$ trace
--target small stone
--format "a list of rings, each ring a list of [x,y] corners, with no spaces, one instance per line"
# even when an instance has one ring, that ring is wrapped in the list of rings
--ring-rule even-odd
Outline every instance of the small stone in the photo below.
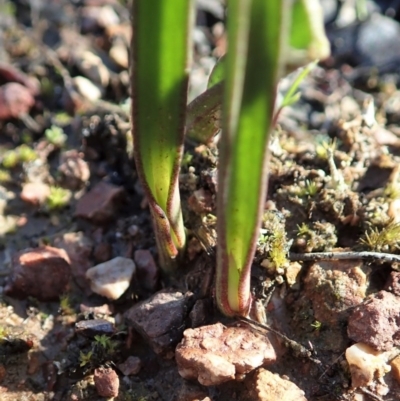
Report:
[[[90,268],[86,273],[86,277],[90,280],[92,291],[98,294],[113,300],[119,299],[128,288],[131,280],[136,270],[135,264],[131,259],[122,257],[116,257],[116,258]]]
[[[125,43],[122,38],[116,37],[114,40],[112,45],[109,51],[109,55],[112,60],[119,66],[123,68],[127,69],[129,65],[129,58],[128,49]]]
[[[75,216],[89,220],[96,224],[104,224],[114,220],[118,205],[124,193],[124,189],[108,183],[101,181],[80,199],[79,200],[76,206]]]
[[[75,332],[84,336],[89,337],[93,337],[96,335],[110,335],[114,334],[114,324],[108,320],[102,319],[94,319],[90,320],[84,320],[80,321],[75,324]]]
[[[110,368],[99,368],[94,370],[94,381],[96,390],[99,396],[108,398],[117,397],[119,390],[119,380],[118,376],[114,370]]]
[[[251,401],[307,401],[305,394],[301,389],[289,380],[283,379],[278,375],[260,367],[253,375],[251,375],[246,379],[245,384],[247,389],[246,396],[246,400]]]
[[[65,250],[47,246],[33,249],[29,248],[17,253],[12,260],[12,272],[9,278],[8,283],[4,290],[7,295],[18,298],[25,298],[30,296],[42,301],[51,301],[59,299],[60,295],[66,291],[70,275],[70,260]]]
[[[79,52],[75,55],[75,61],[78,68],[85,76],[95,83],[103,87],[107,87],[109,83],[110,79],[110,73],[108,69],[100,57],[90,51],[86,50],[85,51]]]
[[[300,263],[296,262],[291,262],[287,268],[286,267],[285,274],[286,280],[289,286],[293,289],[299,289],[299,274],[301,271],[302,267]]]
[[[354,309],[349,317],[347,331],[350,338],[355,341],[364,343],[372,347],[377,350],[382,351],[389,350],[396,346],[400,346],[400,298],[386,291],[381,291],[370,297],[365,302]]]
[[[131,237],[135,237],[138,233],[139,231],[139,227],[136,225],[130,225],[128,229],[128,233]]]
[[[87,162],[83,158],[84,154],[74,149],[62,153],[61,158],[60,164],[58,168],[58,172],[59,172],[63,181],[63,186],[69,189],[73,190],[77,190],[81,188],[89,181],[90,177],[90,170]]]
[[[392,370],[393,376],[399,384],[400,382],[400,356],[395,357],[390,363]]]
[[[86,313],[91,313],[95,315],[110,316],[114,313],[114,309],[112,304],[107,304],[107,303],[102,305],[96,306],[91,306],[84,304],[80,304],[80,309],[81,313],[88,314]]]
[[[346,349],[346,354],[345,352],[346,359],[349,365],[352,379],[352,387],[362,387],[369,386],[374,380],[384,376],[384,375],[392,369],[387,363],[387,355],[384,353],[376,350],[366,344],[361,343],[357,343]]]
[[[393,270],[390,274],[388,279],[385,285],[384,290],[385,290],[392,293],[397,296],[400,296],[400,272],[394,271]]]
[[[250,372],[259,366],[274,362],[276,358],[275,351],[267,337],[252,330],[247,326],[235,327],[227,327],[218,323],[213,325],[192,329],[185,330],[183,339],[176,348],[175,355],[179,373],[184,379],[191,380],[197,379],[199,383],[206,386],[217,385],[236,378],[236,377]]]
[[[94,102],[102,98],[102,88],[95,84],[87,78],[82,76],[77,76],[72,79],[73,83],[78,93],[89,101]]]
[[[50,188],[47,184],[39,182],[33,182],[29,183],[23,184],[22,189],[20,196],[23,201],[32,205],[37,206],[44,204],[44,203],[50,194]]]
[[[138,280],[141,286],[146,289],[153,292],[156,288],[158,283],[159,271],[155,263],[153,256],[149,250],[137,250],[134,254],[134,258],[137,268],[137,274]]]
[[[14,118],[18,118],[24,114],[28,114],[35,101],[33,94],[32,96],[32,91],[27,88],[19,83],[14,82],[10,82],[0,87],[0,120],[5,120]]]
[[[193,301],[193,294],[189,293],[185,294],[171,290],[164,290],[155,294],[150,298],[138,303],[129,309],[125,314],[128,323],[134,327],[150,345],[157,354],[170,358],[174,356],[173,351],[174,347],[181,339],[182,333],[184,329],[188,311],[192,305]]]
[[[54,243],[58,248],[62,248],[67,252],[71,265],[71,273],[76,283],[83,289],[89,291],[89,283],[86,277],[86,273],[89,268],[92,267],[92,263],[90,259],[93,247],[93,243],[91,239],[85,236],[83,232],[72,232],[63,234],[61,238],[57,238]]]
[[[126,376],[132,375],[136,375],[140,371],[141,367],[141,362],[140,358],[133,356],[131,356],[127,358],[125,362],[118,365],[118,369]]]
[[[120,23],[120,19],[110,4],[103,6],[89,6],[83,7],[81,11],[82,15],[82,31],[87,32],[93,31],[99,28],[105,28],[109,26],[117,25]]]

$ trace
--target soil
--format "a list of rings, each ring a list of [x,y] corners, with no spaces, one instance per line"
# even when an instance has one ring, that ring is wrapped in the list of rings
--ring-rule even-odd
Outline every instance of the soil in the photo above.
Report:
[[[148,210],[133,164],[128,102],[129,96],[128,54],[130,34],[128,4],[111,0],[98,2],[50,1],[45,5],[16,0],[0,2],[0,89],[11,82],[20,84],[0,98],[0,129],[0,400],[103,400],[94,379],[110,369],[118,374],[120,385],[116,400],[256,400],[249,390],[253,385],[252,374],[214,386],[204,386],[180,377],[173,349],[182,339],[184,329],[222,322],[226,326],[237,326],[239,321],[221,316],[214,303],[215,233],[218,151],[215,144],[203,145],[187,140],[180,181],[186,227],[189,234],[188,252],[177,275],[168,276],[155,269],[157,254]],[[261,324],[246,326],[265,335],[270,331],[278,358],[266,368],[297,385],[309,400],[394,400],[400,398],[400,373],[393,362],[391,372],[375,373],[369,382],[356,382],[344,353],[355,341],[369,344],[375,352],[391,352],[388,362],[395,360],[400,330],[398,319],[398,268],[400,207],[399,159],[400,149],[398,74],[391,71],[380,74],[333,57],[313,70],[301,86],[301,101],[281,113],[271,145],[270,177],[262,230],[252,270],[252,292],[257,306],[253,318]],[[199,7],[194,47],[195,56],[191,74],[190,99],[203,90],[214,61],[226,51],[218,1],[209,9]],[[25,289],[11,281],[22,255],[46,246],[65,250],[71,267],[70,280],[64,289],[61,277],[52,275],[36,297],[40,270]],[[120,256],[135,260],[137,272],[128,289],[114,302],[92,292],[85,276],[87,269]],[[166,293],[171,294],[184,310],[180,324],[172,322],[173,335],[154,344],[138,317],[148,317],[136,307]],[[162,321],[179,312],[165,312],[157,314]],[[341,259],[332,256],[331,252],[351,252]],[[18,99],[9,110],[4,106]],[[27,148],[35,152],[27,156]]]

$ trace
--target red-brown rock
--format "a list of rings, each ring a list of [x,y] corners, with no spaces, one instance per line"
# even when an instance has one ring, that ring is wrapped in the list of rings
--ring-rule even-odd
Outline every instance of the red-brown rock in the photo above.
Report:
[[[72,190],[76,190],[82,187],[89,181],[90,175],[90,170],[87,162],[83,158],[83,154],[74,149],[63,153],[61,157],[61,162],[58,168],[58,170],[63,180],[63,186],[67,188]]]
[[[91,292],[88,279],[86,277],[86,272],[92,265],[90,258],[93,246],[91,239],[87,237],[81,232],[72,232],[70,233],[66,233],[60,238],[56,239],[55,244],[58,248],[62,248],[67,252],[71,265],[71,273],[75,281],[80,287],[88,292]]]
[[[76,208],[75,215],[76,217],[80,217],[88,220],[96,224],[104,224],[110,222],[115,216],[117,212],[117,208],[124,194],[124,189],[104,181],[101,181],[78,201]]]
[[[38,206],[44,203],[50,194],[50,188],[47,184],[40,182],[29,183],[23,184],[22,190],[20,196],[22,200],[34,206]]]
[[[29,296],[33,297],[41,301],[48,301],[57,300],[67,287],[70,275],[70,260],[65,250],[47,246],[39,248],[31,249],[26,249],[18,253],[13,257],[12,264],[12,272],[9,278],[8,284],[5,288],[5,293],[10,296],[18,298],[25,298]]]
[[[22,115],[28,113],[31,108],[34,104],[35,100],[30,90],[24,86],[18,83],[14,82],[10,82],[0,87],[0,120],[5,120],[13,118],[17,118]]]
[[[400,298],[386,291],[381,291],[376,294],[368,298],[365,302],[354,309],[348,320],[348,335],[352,340],[366,344],[377,350],[382,351],[390,350],[395,346],[400,346]]]
[[[268,338],[247,326],[227,327],[219,323],[213,325],[192,329],[185,330],[183,339],[176,348],[175,355],[179,373],[184,378],[190,380],[197,379],[200,384],[207,386],[220,384],[252,371],[259,366],[275,362],[276,354]]]
[[[94,371],[94,381],[96,390],[99,396],[109,398],[118,396],[119,388],[119,380],[118,376],[114,370],[110,368],[99,368]]]
[[[134,254],[134,260],[136,264],[137,268],[137,274],[138,280],[141,286],[146,289],[152,291],[156,289],[158,283],[159,271],[154,260],[153,256],[149,250],[136,250]]]
[[[193,294],[189,293],[183,294],[177,291],[166,289],[155,294],[150,298],[136,304],[128,310],[125,314],[128,323],[134,327],[150,345],[157,354],[162,355],[168,358],[173,357],[174,353],[174,346],[181,340],[188,312],[193,303]]]
[[[249,375],[246,379],[245,384],[247,389],[246,394],[246,400],[251,401],[307,401],[304,392],[292,382],[286,379],[281,378],[280,376],[269,371],[261,368],[252,375]]]
[[[121,372],[126,376],[138,374],[140,370],[142,365],[140,358],[133,356],[129,356],[124,363],[119,364],[118,367]]]
[[[397,296],[400,296],[400,272],[394,271],[392,271],[385,285],[384,290],[391,292]]]

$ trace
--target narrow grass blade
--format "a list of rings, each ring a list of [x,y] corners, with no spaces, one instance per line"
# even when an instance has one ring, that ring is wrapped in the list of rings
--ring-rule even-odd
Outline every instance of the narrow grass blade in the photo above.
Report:
[[[185,245],[185,234],[182,217],[178,184],[178,177],[183,145],[188,78],[188,64],[191,33],[192,3],[188,0],[174,0],[173,5],[166,1],[154,0],[134,0],[132,14],[133,33],[131,50],[132,56],[132,77],[131,81],[132,99],[132,117],[134,144],[134,153],[137,171],[149,201],[150,208],[153,218],[158,246],[162,264],[166,267]]]
[[[272,123],[277,84],[282,66],[282,46],[288,35],[288,21],[284,20],[291,3],[284,0],[238,0],[229,2],[228,35],[228,48],[225,67],[225,88],[224,97],[223,130],[220,142],[218,212],[218,241],[216,287],[217,302],[222,312],[228,315],[245,315],[250,305],[250,269],[259,232],[259,227],[265,198],[268,136]]]

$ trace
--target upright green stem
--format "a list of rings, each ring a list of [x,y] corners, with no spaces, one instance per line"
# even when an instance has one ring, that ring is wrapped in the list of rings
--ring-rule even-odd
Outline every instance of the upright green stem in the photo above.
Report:
[[[131,51],[132,57],[131,69],[132,117],[132,129],[134,141],[134,154],[137,172],[148,199],[154,225],[161,264],[164,269],[169,270],[175,265],[173,261],[185,247],[185,233],[182,216],[178,182],[180,165],[183,151],[183,146],[190,52],[191,44],[192,2],[188,0],[174,0],[173,5],[169,2],[158,0],[133,0],[132,21],[133,30]]]
[[[226,75],[223,111],[223,130],[220,142],[218,212],[218,236],[216,290],[217,302],[222,312],[227,315],[246,315],[251,304],[250,285],[250,271],[258,236],[266,192],[268,153],[268,138],[271,127],[277,86],[282,62],[282,44],[285,38],[288,22],[284,19],[289,8],[289,2],[284,0],[238,0],[229,2],[228,35],[228,48],[225,70]]]

